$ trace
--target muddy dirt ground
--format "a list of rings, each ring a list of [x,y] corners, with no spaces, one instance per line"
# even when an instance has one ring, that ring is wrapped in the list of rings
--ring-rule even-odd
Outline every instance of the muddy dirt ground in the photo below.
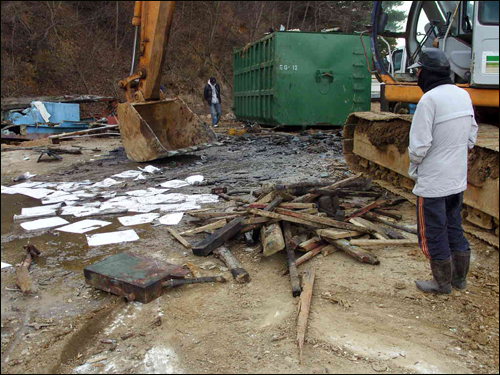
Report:
[[[172,238],[163,225],[142,224],[132,227],[141,239],[135,242],[89,247],[84,235],[47,230],[27,231],[12,219],[25,207],[39,206],[41,201],[26,196],[1,194],[1,261],[16,265],[24,259],[23,246],[29,241],[43,253],[29,271],[38,290],[27,297],[17,290],[14,267],[1,271],[1,331],[2,373],[376,373],[498,373],[499,325],[499,251],[469,236],[473,254],[468,290],[445,296],[424,295],[415,289],[414,279],[430,277],[429,263],[416,246],[375,248],[371,251],[380,259],[380,265],[362,264],[341,252],[315,258],[299,268],[299,273],[310,264],[317,270],[302,364],[298,360],[298,349],[295,341],[297,300],[292,297],[288,277],[282,276],[286,262],[285,253],[263,258],[259,246],[248,247],[242,237],[227,243],[251,277],[249,284],[236,284],[224,264],[212,256],[204,258],[195,256]],[[207,185],[181,188],[179,192],[191,194],[208,193],[215,186],[226,186],[229,190],[256,189],[266,183],[340,179],[351,175],[342,158],[340,134],[336,131],[268,132],[228,136],[228,128],[242,129],[243,125],[227,120],[216,130],[224,145],[180,157],[147,163],[162,169],[161,173],[140,181],[129,181],[114,191],[156,187],[160,182],[202,174]],[[129,251],[182,266],[188,261],[200,266],[206,276],[223,275],[229,283],[188,285],[174,289],[149,304],[127,303],[124,299],[86,286],[82,269],[109,255]],[[89,139],[62,142],[64,147],[71,145],[81,147],[82,155],[62,154],[63,160],[36,163],[38,153],[28,150],[2,151],[2,186],[14,186],[13,178],[27,171],[37,175],[29,181],[100,181],[116,173],[145,166],[127,160],[119,139]],[[407,201],[398,208],[404,224],[415,227],[414,206]],[[124,229],[115,216],[98,217],[113,224],[91,233],[100,233]],[[201,224],[186,214],[176,229],[183,231]],[[235,202],[222,201],[204,206],[229,211],[235,209]],[[185,237],[193,244],[204,236]],[[44,144],[39,141],[20,145],[26,147]]]

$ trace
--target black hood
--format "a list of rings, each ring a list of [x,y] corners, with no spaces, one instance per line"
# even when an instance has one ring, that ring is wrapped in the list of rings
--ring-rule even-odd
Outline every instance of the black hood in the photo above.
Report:
[[[453,84],[453,83],[450,77],[450,69],[430,69],[423,67],[418,77],[418,85],[422,90],[425,93],[429,91],[438,86],[446,84]]]

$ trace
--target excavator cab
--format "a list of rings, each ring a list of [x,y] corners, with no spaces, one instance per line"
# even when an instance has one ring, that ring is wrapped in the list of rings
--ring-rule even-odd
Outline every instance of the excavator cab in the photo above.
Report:
[[[122,142],[128,158],[137,162],[144,162],[194,151],[211,146],[216,140],[215,134],[186,104],[181,98],[165,98],[160,88],[161,70],[165,57],[165,52],[168,42],[174,10],[174,1],[135,1],[133,23],[135,29],[134,48],[130,76],[119,82],[120,88],[124,89],[127,102],[118,104],[117,112]],[[134,70],[136,50],[139,54],[138,63]]]

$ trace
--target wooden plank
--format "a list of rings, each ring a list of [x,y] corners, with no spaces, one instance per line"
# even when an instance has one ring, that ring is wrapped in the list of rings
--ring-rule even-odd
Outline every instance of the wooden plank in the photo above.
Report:
[[[418,234],[417,230],[410,228],[407,227],[403,225],[394,223],[392,222],[381,218],[377,215],[373,213],[369,212],[368,212],[363,215],[363,216],[369,219],[389,226],[403,231],[417,235],[419,235]]]
[[[346,238],[359,236],[364,234],[363,233],[356,231],[343,231],[328,229],[319,229],[315,231],[318,236],[322,237],[320,238],[333,240]]]
[[[316,204],[312,203],[293,203],[288,202],[284,203],[280,203],[278,207],[286,209],[303,209],[316,208],[317,206]]]
[[[326,240],[331,243],[338,248],[362,263],[367,263],[376,265],[381,264],[377,257],[370,253],[358,247],[351,244],[346,240],[342,239],[336,240],[330,240]]]
[[[196,217],[201,219],[220,218],[226,218],[234,216],[242,216],[246,215],[246,212],[196,212],[193,211],[189,212],[185,212],[191,216]]]
[[[332,190],[337,189],[341,187],[349,185],[349,184],[354,182],[357,180],[362,178],[362,173],[359,174],[335,183],[324,188],[324,189],[328,190]],[[293,200],[292,203],[309,203],[320,196],[321,195],[309,193],[304,195]]]
[[[356,226],[349,223],[341,222],[330,218],[320,217],[313,215],[305,214],[301,214],[293,211],[289,211],[283,210],[282,215],[290,216],[304,220],[317,223],[328,226],[341,229],[356,231],[369,234],[373,233],[374,231],[370,229],[362,228]]]
[[[260,217],[253,217],[251,218],[246,219],[243,221],[243,225],[248,226],[246,225],[264,224],[270,222],[271,220],[270,218]]]
[[[351,219],[360,216],[369,211],[377,207],[378,207],[386,202],[386,199],[381,199],[372,203],[357,210],[344,220],[347,222]]]
[[[329,255],[338,251],[338,250],[334,245],[330,244],[323,248],[322,248],[321,252],[324,258],[325,257]]]
[[[298,266],[306,262],[314,257],[320,253],[321,253],[322,249],[328,246],[328,242],[327,244],[326,242],[319,245],[296,260],[296,265]]]
[[[254,202],[252,203],[259,204],[267,204],[272,201],[275,197],[277,193],[275,191],[271,191],[262,197],[263,198],[258,199]]]
[[[311,303],[312,298],[315,275],[315,269],[309,267],[304,273],[302,280],[303,280],[303,287],[299,302],[298,307],[297,334],[297,342],[299,350],[299,363],[302,363],[303,349],[304,345],[308,319]]]
[[[226,219],[222,219],[213,223],[193,229],[185,231],[180,233],[181,236],[189,236],[206,231],[210,231],[216,229],[218,229],[224,227],[227,223]]]
[[[223,227],[219,229],[214,233],[193,247],[193,251],[194,255],[201,256],[207,256],[217,248],[222,245],[236,235],[243,227],[242,223],[244,219],[241,217],[234,219]]]
[[[310,208],[306,209],[300,209],[292,212],[295,212],[303,214],[317,214],[318,212],[318,208]],[[275,208],[274,212],[281,214],[283,214],[290,211],[290,209],[279,208]]]
[[[275,207],[277,207],[283,200],[284,199],[280,196],[276,196],[264,209],[266,211],[273,211]]]
[[[191,245],[178,233],[175,229],[167,227],[167,231],[178,241],[187,249],[191,249]]]
[[[289,222],[283,222],[283,230],[286,248],[287,254],[288,271],[289,271],[291,287],[292,291],[292,296],[296,297],[300,295],[302,290],[301,287],[296,264],[294,251],[296,246],[291,242],[292,238],[291,226]]]
[[[214,250],[214,255],[223,261],[229,269],[234,278],[236,282],[241,283],[246,283],[250,282],[250,276],[246,270],[242,267],[240,262],[236,259],[228,247],[224,246],[220,246],[218,249]]]
[[[55,139],[64,137],[69,136],[84,134],[95,132],[103,130],[118,128],[118,125],[108,125],[106,126],[77,131],[64,133],[59,134],[50,136],[47,138],[51,139]]]
[[[296,218],[291,216],[279,214],[273,212],[269,212],[261,210],[253,209],[249,209],[249,212],[256,215],[272,218],[278,220],[282,220],[291,222],[308,226],[315,228],[327,228],[325,227],[327,226],[316,223],[309,221]]]
[[[418,245],[418,239],[392,239],[374,240],[370,240],[354,239],[350,241],[351,245],[358,246],[388,246],[409,245]]]
[[[298,248],[302,251],[307,252],[312,250],[320,245],[325,244],[325,241],[323,240],[319,237],[314,237],[302,243],[300,243]]]
[[[365,219],[358,217],[349,220],[350,223],[366,228],[369,228],[375,230],[374,236],[379,239],[389,239],[389,237],[376,225]]]
[[[264,256],[270,256],[284,249],[285,249],[285,243],[281,229],[279,223],[275,223],[261,227],[261,240],[263,247],[263,252]]]

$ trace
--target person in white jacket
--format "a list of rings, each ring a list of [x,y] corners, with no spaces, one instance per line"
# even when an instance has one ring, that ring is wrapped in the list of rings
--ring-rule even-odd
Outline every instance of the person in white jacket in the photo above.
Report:
[[[444,52],[435,48],[426,48],[420,53],[419,61],[408,68],[417,68],[418,84],[424,93],[417,106],[410,129],[409,155],[410,161],[409,176],[416,181],[413,192],[417,197],[417,216],[419,243],[423,253],[430,261],[433,281],[415,281],[417,288],[425,292],[443,294],[450,294],[452,286],[457,289],[465,289],[470,260],[470,246],[463,234],[461,223],[461,213],[463,194],[467,187],[467,172],[468,152],[475,144],[478,127],[475,120],[472,102],[467,92],[453,84],[450,77],[450,64]]]

